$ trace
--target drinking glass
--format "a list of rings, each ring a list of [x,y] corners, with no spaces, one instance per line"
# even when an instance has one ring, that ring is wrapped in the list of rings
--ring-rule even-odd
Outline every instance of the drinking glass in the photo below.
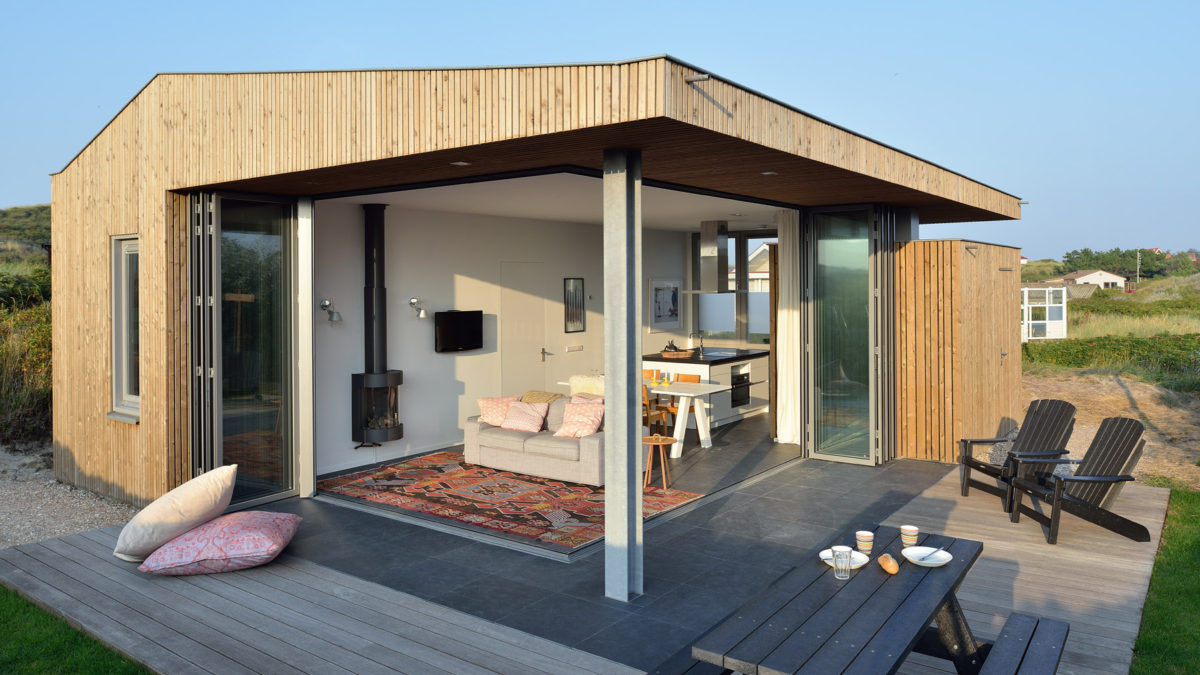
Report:
[[[902,542],[905,547],[916,546],[919,533],[919,527],[912,525],[902,525],[900,529]]]
[[[832,546],[832,557],[834,565],[834,574],[836,579],[848,579],[850,575],[851,565],[851,548],[848,546]]]

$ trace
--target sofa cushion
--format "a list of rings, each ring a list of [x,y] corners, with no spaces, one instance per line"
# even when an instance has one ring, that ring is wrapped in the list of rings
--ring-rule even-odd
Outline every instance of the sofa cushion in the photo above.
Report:
[[[605,407],[602,402],[590,402],[586,403],[570,403],[565,407],[563,423],[558,431],[553,435],[563,438],[578,438],[596,433],[602,422]]]
[[[512,403],[518,401],[520,395],[513,395],[504,397],[482,398],[478,399],[478,404],[480,408],[480,420],[492,426],[500,426],[504,420]]]
[[[535,433],[541,430],[549,408],[549,403],[527,403],[518,401],[510,404],[507,415],[500,426],[504,429],[530,432]]]
[[[604,396],[586,393],[581,393],[572,395],[570,401],[572,403],[582,403],[597,402],[603,404],[604,402]]]
[[[486,427],[480,429],[478,433],[478,442],[480,446],[490,447],[519,452],[523,451],[526,440],[535,437],[537,433],[505,429],[497,427]]]
[[[562,398],[562,394],[538,390],[529,390],[520,397],[521,402],[534,403],[550,403],[559,398]]]
[[[525,455],[538,455],[562,460],[579,461],[579,440],[571,438],[560,438],[548,433],[542,433],[526,440],[524,447]]]
[[[557,432],[562,425],[568,399],[564,397],[556,400],[551,403],[547,414],[545,428],[552,433]]]
[[[132,562],[140,562],[161,546],[184,533],[206,523],[220,515],[230,503],[236,477],[237,465],[231,465],[216,468],[186,482],[150,503],[130,520],[120,532],[114,551],[115,557]]]

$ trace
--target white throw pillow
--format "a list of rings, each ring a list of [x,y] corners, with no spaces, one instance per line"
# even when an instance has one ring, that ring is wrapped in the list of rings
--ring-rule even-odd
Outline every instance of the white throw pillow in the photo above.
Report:
[[[230,503],[234,486],[237,465],[230,465],[217,468],[190,480],[150,503],[130,520],[120,533],[114,552],[115,557],[132,562],[140,562],[160,547],[175,538],[221,515]]]

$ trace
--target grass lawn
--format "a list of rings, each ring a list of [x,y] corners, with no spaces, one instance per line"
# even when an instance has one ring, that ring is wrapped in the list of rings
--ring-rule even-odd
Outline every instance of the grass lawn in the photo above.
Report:
[[[7,588],[0,587],[0,673],[140,673],[147,673],[145,669],[121,656],[85,634],[70,627],[64,620],[45,612]]]
[[[1200,672],[1200,492],[1174,488],[1171,494],[1161,545],[1157,555],[1142,618],[1139,635],[1135,645],[1131,674]]]

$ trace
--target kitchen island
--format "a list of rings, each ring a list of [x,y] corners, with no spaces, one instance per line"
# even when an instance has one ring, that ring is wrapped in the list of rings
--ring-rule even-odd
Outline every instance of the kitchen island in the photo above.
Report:
[[[692,356],[681,359],[664,357],[659,354],[643,355],[643,369],[651,369],[666,373],[674,380],[676,375],[683,374],[700,375],[701,382],[728,385],[729,390],[711,394],[708,398],[707,416],[712,428],[767,411],[769,397],[768,350],[747,349],[708,348],[696,349]],[[697,399],[697,405],[703,404]]]

